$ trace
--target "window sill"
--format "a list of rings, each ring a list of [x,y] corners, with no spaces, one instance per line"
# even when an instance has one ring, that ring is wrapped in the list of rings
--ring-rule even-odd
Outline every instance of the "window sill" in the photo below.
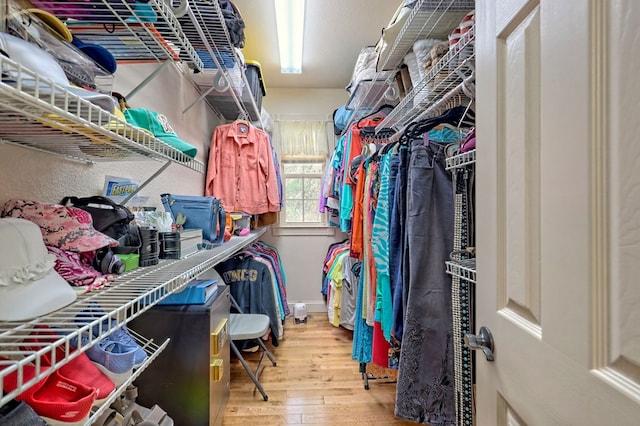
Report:
[[[277,227],[272,227],[271,232],[272,236],[336,236],[336,228],[327,226],[279,226]]]

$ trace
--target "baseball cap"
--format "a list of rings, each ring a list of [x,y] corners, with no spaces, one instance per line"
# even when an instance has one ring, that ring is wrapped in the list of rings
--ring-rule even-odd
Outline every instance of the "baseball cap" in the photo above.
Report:
[[[80,252],[94,251],[107,246],[118,246],[117,241],[93,228],[92,217],[87,211],[74,207],[67,207],[63,205],[18,199],[11,199],[5,203],[2,213],[3,217],[17,217],[31,221],[40,227],[45,244],[69,251]]]
[[[60,309],[76,300],[76,293],[66,281],[54,270],[55,256],[48,253],[39,228],[35,223],[19,218],[1,218],[0,223],[0,321],[22,321],[38,317]]]
[[[0,49],[6,56],[30,70],[38,74],[42,78],[47,79],[60,86],[72,93],[79,96],[109,112],[113,113],[115,106],[115,101],[111,96],[102,93],[94,92],[77,87],[71,85],[63,69],[60,65],[50,53],[34,44],[22,39],[9,34],[0,32]],[[40,93],[45,94],[47,89],[51,89],[49,85],[43,82],[39,82],[28,74],[23,72],[22,77],[22,88],[34,87],[39,84],[39,89]],[[9,80],[3,76],[3,80]],[[54,87],[52,91],[57,91]]]
[[[35,8],[30,8],[26,9],[22,9],[22,11],[33,14],[39,18],[47,27],[46,29],[51,31],[56,37],[63,41],[70,42],[72,41],[72,35],[70,31],[67,27],[61,20],[51,13],[44,10],[39,9]]]
[[[111,74],[115,73],[117,69],[117,63],[115,58],[108,49],[100,45],[93,43],[85,43],[74,36],[72,43],[75,46],[105,70]]]
[[[128,108],[123,112],[128,123],[133,125],[150,131],[155,137],[191,157],[195,157],[197,153],[197,148],[191,145],[178,137],[173,129],[168,122],[167,118],[163,114],[143,108]]]

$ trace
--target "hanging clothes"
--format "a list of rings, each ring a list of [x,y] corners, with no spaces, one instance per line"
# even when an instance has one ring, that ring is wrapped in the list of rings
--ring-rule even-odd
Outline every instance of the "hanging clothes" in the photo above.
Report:
[[[349,330],[354,331],[356,314],[356,301],[358,286],[358,277],[354,274],[353,269],[354,265],[359,261],[345,254],[342,261],[342,292],[339,317],[340,316],[339,325]]]
[[[256,241],[245,250],[249,253],[269,263],[272,268],[274,274],[275,284],[274,289],[278,297],[279,303],[279,308],[282,318],[284,318],[290,314],[290,310],[286,295],[286,277],[279,253],[276,247],[269,245],[262,241]]]
[[[324,297],[325,301],[326,302],[329,291],[329,278],[328,274],[331,269],[333,264],[338,257],[339,254],[349,248],[349,241],[348,239],[341,242],[333,243],[329,245],[328,249],[323,262],[322,275],[322,284],[321,293]]]
[[[362,313],[363,305],[361,302],[363,295],[363,280],[362,265],[360,261],[353,266],[354,273],[358,278],[357,299],[353,338],[352,353],[352,359],[353,359],[361,363],[371,363],[372,357],[373,327],[367,325],[366,320]]]
[[[406,284],[408,280],[406,276],[407,265],[406,248],[406,224],[405,220],[406,214],[406,200],[407,170],[409,161],[407,145],[400,145],[395,162],[392,158],[390,181],[396,181],[392,192],[394,201],[391,209],[390,232],[390,282],[392,294],[392,306],[393,314],[392,333],[395,339],[402,340],[404,327],[404,314],[406,310]]]
[[[408,279],[405,283],[407,296],[404,328],[400,353],[400,367],[398,376],[395,415],[406,420],[438,426],[452,426],[456,425],[453,364],[451,279],[444,266],[453,247],[453,220],[454,216],[452,179],[445,167],[444,149],[434,144],[425,147],[424,138],[410,140],[407,168],[406,229],[406,256],[410,261],[406,263]]]
[[[244,121],[237,121],[216,127],[212,138],[206,180],[205,195],[215,197],[221,200],[226,211],[234,211],[252,214],[260,214],[280,211],[281,203],[281,198],[270,139],[267,133]]]
[[[379,190],[372,228],[371,244],[377,273],[376,308],[384,337],[387,341],[391,342],[392,317],[393,319],[390,279],[389,257],[390,215],[390,204],[389,206],[390,193],[389,182],[390,184],[391,152],[381,157],[380,162],[379,185]]]
[[[274,291],[273,276],[269,267],[264,262],[257,260],[251,253],[244,252],[218,264],[214,268],[218,272],[230,289],[231,294],[237,302],[244,313],[256,313],[269,315],[272,345],[278,346],[281,335],[281,322],[277,304],[277,297]]]

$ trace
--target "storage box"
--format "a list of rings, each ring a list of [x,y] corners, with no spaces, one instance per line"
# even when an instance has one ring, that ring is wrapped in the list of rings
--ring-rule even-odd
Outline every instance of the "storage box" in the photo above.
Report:
[[[190,229],[179,232],[159,233],[160,258],[165,259],[182,259],[198,251],[199,250],[198,245],[202,243],[202,229]]]
[[[218,288],[218,279],[209,279],[205,280],[193,280],[187,284],[186,288],[179,292],[171,294],[157,304],[161,305],[179,305],[204,304],[215,294]]]
[[[128,272],[135,269],[139,267],[139,254],[137,253],[133,253],[129,254],[120,254],[116,255],[125,263],[125,272]]]
[[[250,223],[251,215],[245,213],[239,212],[232,212],[227,215],[231,218],[232,223],[230,232],[236,235],[240,235],[241,230],[250,230]]]

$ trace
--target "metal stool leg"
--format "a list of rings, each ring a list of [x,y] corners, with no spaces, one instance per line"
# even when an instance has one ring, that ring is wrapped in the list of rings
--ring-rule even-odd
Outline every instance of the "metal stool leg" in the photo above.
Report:
[[[256,375],[252,370],[238,349],[233,341],[231,341],[231,347],[245,369],[247,373],[251,378],[255,385],[262,395],[264,400],[266,401],[268,400],[268,396],[263,388]]]
[[[265,353],[272,363],[273,367],[274,366],[278,365],[274,357],[263,342],[262,339],[258,338],[259,339],[256,339],[263,352],[264,355]]]

